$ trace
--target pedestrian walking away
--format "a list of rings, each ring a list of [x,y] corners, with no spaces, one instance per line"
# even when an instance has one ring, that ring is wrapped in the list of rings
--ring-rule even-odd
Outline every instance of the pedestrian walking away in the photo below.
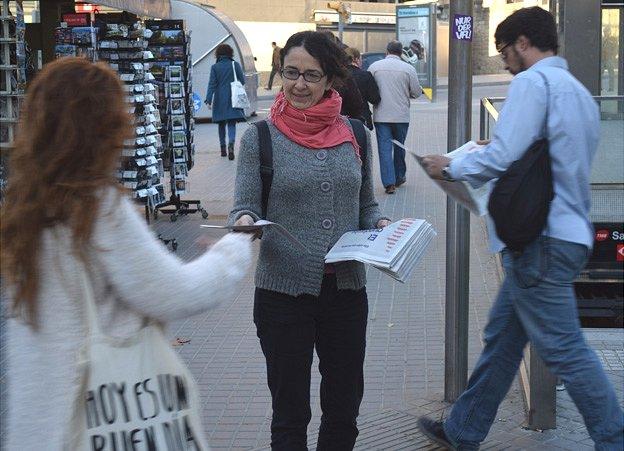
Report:
[[[531,342],[552,373],[562,381],[581,414],[597,450],[624,450],[623,412],[600,361],[585,340],[579,324],[573,281],[585,264],[595,237],[589,217],[591,164],[598,146],[600,131],[599,108],[586,88],[570,74],[566,61],[558,55],[557,32],[554,19],[550,13],[539,7],[519,9],[503,21],[496,29],[495,40],[506,69],[514,75],[491,142],[483,148],[452,160],[438,155],[428,155],[423,160],[429,174],[434,178],[466,181],[476,187],[502,176],[514,162],[520,160],[533,143],[545,138],[548,142],[554,193],[543,232],[522,250],[511,251],[498,240],[495,229],[490,227],[491,249],[502,254],[505,276],[484,332],[485,347],[468,382],[467,388],[453,406],[449,416],[442,423],[421,417],[418,425],[431,440],[450,449],[473,450],[486,438],[499,406],[509,389],[517,372],[526,343]]]
[[[268,120],[246,130],[242,138],[237,171],[234,206],[229,217],[230,224],[251,225],[262,217],[282,225],[307,246],[309,253],[303,254],[294,249],[284,237],[270,228],[264,230],[255,278],[254,319],[262,351],[266,359],[268,384],[272,398],[271,446],[273,450],[295,451],[307,450],[307,428],[311,418],[310,398],[311,368],[315,348],[320,362],[321,384],[320,391],[322,415],[317,450],[351,450],[358,434],[357,419],[364,389],[363,370],[368,309],[364,265],[354,261],[325,266],[324,255],[346,231],[388,226],[390,220],[382,216],[373,193],[370,138],[362,123],[351,122],[340,116],[341,98],[334,89],[348,74],[343,62],[344,52],[323,33],[307,31],[291,35],[282,51],[283,90],[277,95]],[[265,184],[267,164],[272,170],[270,187]],[[360,147],[356,135],[365,135],[367,144]],[[272,153],[267,163],[263,156],[269,155],[267,145]]]
[[[232,107],[231,84],[235,78],[245,85],[245,78],[240,64],[234,60],[232,47],[227,44],[220,44],[215,50],[217,61],[211,68],[208,88],[205,102],[212,111],[212,121],[218,124],[218,129],[221,153],[222,158],[227,156],[232,161],[235,157],[234,151],[236,135],[236,123],[245,120],[244,109]],[[227,130],[227,153],[226,150],[226,128]]]
[[[374,78],[370,72],[361,69],[362,61],[361,55],[358,49],[350,47],[345,50],[349,59],[349,63],[348,67],[355,82],[358,88],[363,101],[363,106],[360,113],[361,119],[371,131],[373,128],[372,114],[369,105],[369,103],[375,106],[378,105],[381,99],[378,86]]]
[[[269,78],[267,87],[264,89],[271,90],[273,85],[274,78],[276,74],[280,74],[281,70],[280,61],[280,54],[281,48],[277,45],[275,41],[271,43],[273,49],[272,53],[271,62],[271,70]]]
[[[11,314],[7,322],[8,419],[5,429],[7,451],[85,449],[91,446],[75,446],[77,437],[86,442],[88,420],[94,443],[116,443],[114,428],[104,435],[96,435],[123,416],[119,407],[115,413],[112,385],[123,399],[124,379],[108,379],[97,397],[104,403],[103,392],[109,392],[112,412],[102,411],[87,399],[87,386],[94,381],[89,375],[104,377],[132,370],[111,364],[111,353],[136,362],[139,369],[178,359],[162,338],[162,325],[202,313],[223,301],[235,298],[236,286],[245,277],[252,254],[249,236],[230,233],[193,262],[184,264],[162,246],[137,210],[138,206],[120,189],[115,173],[126,140],[133,135],[133,125],[127,110],[125,89],[116,72],[103,63],[94,64],[85,59],[68,57],[46,64],[29,87],[19,131],[11,157],[11,168],[1,210],[0,239],[2,281]],[[134,403],[124,402],[125,426],[143,424]],[[160,359],[153,359],[135,344],[139,341],[154,347]],[[186,390],[184,404],[199,405],[199,399]],[[117,351],[92,358],[104,346]],[[91,372],[104,361],[106,375]],[[156,405],[152,424],[162,421]],[[162,444],[165,438],[156,433],[151,439]],[[156,337],[161,339],[147,342],[144,337]],[[187,415],[186,407],[176,413]],[[179,360],[178,369],[187,370]]]
[[[379,88],[381,100],[373,109],[373,117],[377,138],[381,177],[383,185],[387,194],[393,194],[397,187],[405,183],[406,176],[405,150],[390,141],[395,140],[404,144],[409,126],[410,110],[410,99],[420,97],[422,91],[415,68],[401,59],[403,48],[400,41],[391,41],[387,46],[385,59],[372,63],[368,70],[373,76]]]

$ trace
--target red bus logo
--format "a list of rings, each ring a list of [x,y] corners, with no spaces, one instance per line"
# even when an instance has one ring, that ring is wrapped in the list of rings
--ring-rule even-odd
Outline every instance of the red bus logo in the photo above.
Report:
[[[616,261],[620,262],[624,262],[624,244],[617,244],[617,248]]]
[[[595,239],[597,241],[605,241],[609,236],[609,231],[607,230],[601,229],[603,230],[599,230],[596,232]]]

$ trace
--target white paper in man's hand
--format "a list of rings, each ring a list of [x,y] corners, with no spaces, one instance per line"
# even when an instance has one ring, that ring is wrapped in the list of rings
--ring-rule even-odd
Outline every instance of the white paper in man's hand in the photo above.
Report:
[[[447,195],[477,216],[483,216],[487,214],[487,206],[492,187],[491,182],[486,184],[479,188],[473,188],[469,183],[461,181],[455,181],[453,182],[431,178]],[[483,147],[473,141],[469,141],[454,151],[445,154],[445,156],[452,159],[477,149]],[[418,162],[423,169],[427,173],[422,163],[423,157],[419,155],[396,140],[392,140],[393,143],[402,148],[412,155]]]

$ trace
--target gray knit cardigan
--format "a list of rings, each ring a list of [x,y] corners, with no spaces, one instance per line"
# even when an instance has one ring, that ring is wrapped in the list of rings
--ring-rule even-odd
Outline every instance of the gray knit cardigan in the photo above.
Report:
[[[375,228],[379,219],[388,219],[381,215],[374,194],[371,172],[372,158],[370,137],[367,132],[366,164],[364,173],[351,143],[345,143],[326,149],[312,149],[301,146],[290,140],[269,121],[269,127],[273,149],[273,179],[267,207],[267,220],[281,224],[302,242],[308,249],[310,253],[303,253],[292,247],[286,239],[270,227],[265,229],[261,244],[255,279],[256,287],[296,296],[303,294],[319,296],[324,273],[324,258],[327,252],[346,231]],[[259,139],[256,126],[250,126],[242,136],[237,170],[234,206],[228,218],[230,225],[246,213],[258,221],[261,214],[262,186],[260,172]],[[335,264],[338,288],[355,290],[364,287],[366,281],[364,264],[353,261]]]

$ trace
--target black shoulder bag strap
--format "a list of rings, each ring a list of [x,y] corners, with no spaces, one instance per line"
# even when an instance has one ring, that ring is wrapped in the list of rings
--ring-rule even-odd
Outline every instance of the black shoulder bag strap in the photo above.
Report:
[[[542,139],[547,140],[548,144],[549,164],[550,162],[550,142],[548,138],[548,127],[549,111],[550,107],[549,105],[551,96],[550,91],[550,86],[546,76],[539,70],[535,71],[542,77],[546,90],[546,110],[543,128],[542,133],[543,134]],[[551,201],[554,196],[554,183],[551,177],[551,184],[552,188]],[[549,229],[548,226],[548,218],[547,216],[545,227],[547,234]],[[552,171],[552,168],[549,170]]]
[[[266,120],[262,120],[254,123],[257,128],[259,136],[260,173],[262,184],[262,218],[266,219],[269,195],[273,178],[273,152],[271,139],[269,129]],[[356,119],[349,119],[357,142],[360,148],[360,155],[362,162],[362,177],[364,177],[366,165],[367,139],[366,131],[362,122]]]
[[[260,169],[260,173],[262,184],[262,218],[266,219],[268,200],[273,177],[273,152],[271,138],[268,125],[265,119],[254,123],[257,128],[259,136]]]

